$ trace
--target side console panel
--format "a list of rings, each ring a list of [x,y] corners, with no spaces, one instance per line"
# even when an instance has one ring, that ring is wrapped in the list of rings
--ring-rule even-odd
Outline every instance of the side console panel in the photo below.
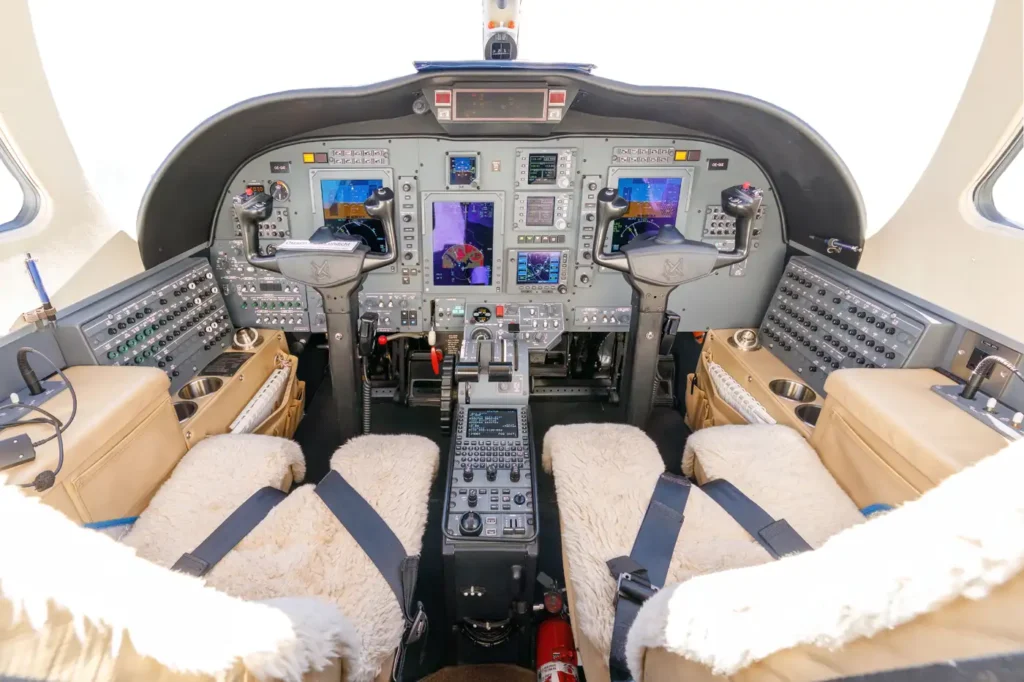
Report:
[[[939,366],[956,325],[896,296],[871,285],[853,275],[808,257],[795,257],[790,260],[774,292],[760,328],[760,341],[818,392],[823,392],[824,383],[830,373],[841,368],[910,368]]]
[[[230,345],[233,327],[219,286],[208,260],[196,257],[185,259],[119,288],[103,292],[98,299],[59,318],[57,322],[57,338],[68,365],[109,365],[157,367],[167,373],[175,392]]]

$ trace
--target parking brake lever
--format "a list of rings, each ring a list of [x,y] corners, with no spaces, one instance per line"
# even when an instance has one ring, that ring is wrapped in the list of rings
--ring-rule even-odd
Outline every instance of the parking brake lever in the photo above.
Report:
[[[259,252],[259,223],[269,219],[273,210],[273,200],[271,196],[263,192],[253,192],[251,189],[232,198],[233,209],[240,222],[245,256],[247,261],[254,266],[274,271],[280,272],[279,265],[275,256],[262,256]]]

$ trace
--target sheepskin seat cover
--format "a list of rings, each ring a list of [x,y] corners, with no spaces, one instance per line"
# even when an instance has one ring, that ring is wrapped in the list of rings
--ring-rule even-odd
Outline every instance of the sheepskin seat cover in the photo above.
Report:
[[[606,560],[629,554],[659,476],[666,470],[656,445],[639,429],[621,424],[577,424],[551,427],[544,439],[543,466],[554,475],[561,526],[565,572],[576,633],[588,641],[581,651],[591,650],[599,660],[584,659],[588,679],[608,679],[607,666],[614,615],[615,582],[607,571]],[[668,585],[697,575],[771,561],[771,557],[708,496],[694,486],[689,494],[684,521],[667,575]],[[603,676],[598,674],[598,667],[603,666]]]
[[[273,509],[249,535],[205,576],[206,583],[227,593],[250,600],[268,599],[285,595],[317,596],[332,602],[354,625],[361,640],[360,655],[346,679],[359,682],[373,680],[390,661],[405,628],[401,608],[383,576],[309,485],[299,487]],[[366,435],[348,441],[332,456],[331,467],[339,472],[379,514],[403,544],[407,555],[419,554],[426,522],[429,488],[438,468],[439,452],[434,442],[418,436]],[[173,539],[180,544],[171,550],[164,548],[148,558],[167,567],[205,538],[205,534],[194,534],[185,541],[178,535]],[[216,485],[209,489],[216,495]]]
[[[25,494],[0,478],[0,569],[0,678],[63,680],[277,680],[298,681],[334,671],[350,668],[358,656],[359,636],[334,605],[323,600],[292,596],[260,602],[243,601],[204,585],[200,579],[167,570],[137,556],[132,549],[99,532],[79,527],[58,511]]]
[[[1020,617],[1024,563],[1024,498],[1019,491],[1024,475],[1024,442],[1020,441],[950,477],[915,501],[838,533],[816,550],[758,566],[700,576],[660,591],[643,606],[627,638],[627,654],[634,679],[643,682],[643,657],[649,648],[661,648],[704,666],[717,675],[732,675],[756,664],[762,675],[735,679],[788,680],[820,679],[845,646],[860,652],[855,658],[863,660],[872,637],[884,640],[870,653],[883,662],[911,664],[907,659],[924,651],[926,662],[1018,650],[1024,643],[1024,621]],[[893,637],[916,627],[916,637]],[[846,657],[844,664],[859,666],[859,661]]]
[[[776,519],[785,519],[812,547],[817,548],[836,533],[864,521],[864,517],[824,466],[813,448],[797,431],[783,425],[731,425],[702,429],[689,436],[685,444],[682,469],[684,474],[694,478],[701,484],[721,478],[729,481]]]
[[[301,482],[305,474],[305,461],[299,444],[286,439],[252,434],[230,434],[209,437],[201,441],[184,455],[168,478],[156,493],[131,530],[121,541],[137,549],[139,555],[162,566],[171,567],[183,552],[191,551],[216,529],[226,518],[259,489],[270,486],[287,492],[292,481]]]

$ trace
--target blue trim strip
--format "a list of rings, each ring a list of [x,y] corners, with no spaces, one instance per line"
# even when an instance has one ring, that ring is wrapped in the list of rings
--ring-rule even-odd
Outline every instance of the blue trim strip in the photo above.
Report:
[[[865,507],[859,511],[866,517],[869,517],[875,514],[890,511],[894,508],[890,505],[882,503],[877,503]]]
[[[99,530],[112,527],[136,523],[138,516],[133,517],[126,517],[101,521],[84,524],[84,527],[90,529]]]

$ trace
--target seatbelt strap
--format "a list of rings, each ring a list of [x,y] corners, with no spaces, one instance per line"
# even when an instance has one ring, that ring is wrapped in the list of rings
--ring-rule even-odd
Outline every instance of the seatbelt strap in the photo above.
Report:
[[[716,502],[756,541],[775,559],[788,555],[809,551],[813,548],[793,529],[785,519],[776,520],[726,479],[717,479],[704,484],[701,489]]]
[[[627,635],[643,603],[664,585],[677,540],[684,518],[683,514],[690,490],[690,482],[685,478],[665,473],[660,476],[629,556],[618,557],[607,562],[610,573],[617,582],[615,609],[609,664],[611,682],[631,682],[632,678],[626,661],[625,648]]]
[[[406,647],[424,637],[427,627],[427,618],[421,603],[412,604],[418,570],[419,556],[407,556],[402,543],[376,511],[336,470],[331,470],[315,488],[315,492],[353,538],[385,579],[398,601],[406,622],[406,628],[395,659],[392,673],[393,679],[401,679]]]
[[[286,493],[274,487],[264,487],[251,496],[222,522],[204,541],[191,552],[184,553],[172,567],[172,570],[181,572],[198,577],[204,576],[258,525],[277,504],[286,497]]]

